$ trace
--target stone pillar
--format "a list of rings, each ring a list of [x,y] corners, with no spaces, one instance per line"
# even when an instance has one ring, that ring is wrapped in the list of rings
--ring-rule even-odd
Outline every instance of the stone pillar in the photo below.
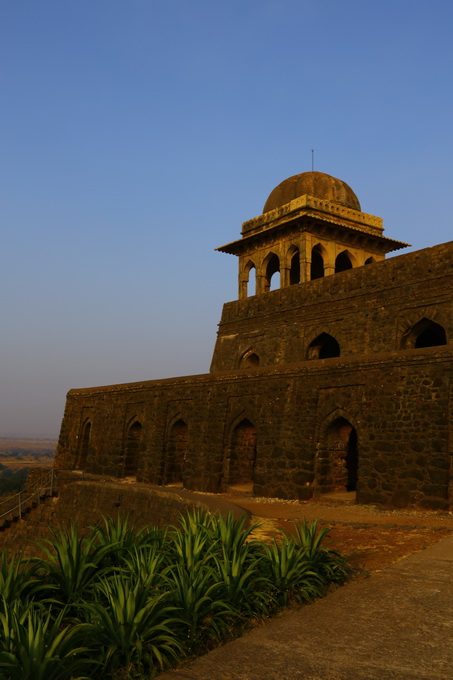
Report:
[[[256,279],[256,294],[258,295],[263,293],[266,292],[266,276],[262,274],[257,274]]]
[[[280,270],[280,288],[284,288],[289,286],[290,284],[290,269],[287,267],[281,267]]]
[[[301,267],[300,272],[301,283],[304,283],[311,280],[311,261],[306,258],[301,258],[301,262],[300,267]]]

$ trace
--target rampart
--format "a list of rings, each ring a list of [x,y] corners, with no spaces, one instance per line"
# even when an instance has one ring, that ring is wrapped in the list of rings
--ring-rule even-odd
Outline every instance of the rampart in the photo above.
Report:
[[[244,514],[248,522],[248,513],[233,504],[221,499],[207,497],[179,489],[164,489],[142,484],[129,484],[116,481],[97,478],[92,475],[86,478],[81,475],[62,470],[56,472],[53,487],[53,494],[43,499],[25,512],[21,518],[17,518],[17,513],[11,513],[12,522],[7,522],[0,531],[0,551],[5,550],[11,553],[21,553],[27,557],[41,553],[34,542],[51,537],[50,530],[58,531],[75,523],[82,534],[91,526],[103,524],[103,518],[115,518],[119,515],[126,516],[138,527],[151,526],[164,527],[178,524],[180,517],[193,510],[212,512],[230,513],[236,516]],[[47,470],[32,469],[26,484],[30,486]],[[27,486],[23,492],[26,497]]]

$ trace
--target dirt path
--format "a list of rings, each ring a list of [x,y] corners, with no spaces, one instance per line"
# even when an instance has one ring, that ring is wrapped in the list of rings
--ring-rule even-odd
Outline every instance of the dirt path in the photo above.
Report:
[[[334,542],[333,547],[346,553],[354,566],[369,572],[376,572],[417,551],[422,550],[446,536],[453,534],[453,513],[412,510],[393,510],[355,504],[346,498],[342,498],[319,501],[287,501],[255,498],[249,495],[232,493],[223,497],[249,511],[260,526],[255,535],[263,540],[269,540],[276,534],[278,529],[291,530],[292,520],[315,519],[332,527],[330,535]]]

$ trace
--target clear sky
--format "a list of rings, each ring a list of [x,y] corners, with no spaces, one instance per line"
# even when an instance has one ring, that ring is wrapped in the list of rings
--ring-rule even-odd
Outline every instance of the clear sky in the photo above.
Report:
[[[236,298],[237,259],[212,249],[240,237],[241,222],[260,214],[268,194],[283,178],[311,169],[311,149],[315,148],[315,168],[345,180],[357,194],[364,211],[383,217],[387,236],[411,243],[417,249],[452,239],[452,52],[453,3],[449,0],[165,0],[0,0],[0,137],[1,313],[0,436],[57,437],[67,389],[208,372],[222,303]]]

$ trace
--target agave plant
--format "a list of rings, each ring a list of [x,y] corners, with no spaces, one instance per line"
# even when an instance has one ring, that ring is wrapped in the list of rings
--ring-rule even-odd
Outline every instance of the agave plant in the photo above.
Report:
[[[167,571],[170,602],[177,608],[179,618],[183,622],[182,631],[182,638],[187,641],[188,650],[192,652],[196,648],[211,644],[214,640],[219,642],[229,627],[231,619],[234,614],[234,609],[225,599],[220,597],[220,583],[214,568],[209,566],[199,566],[193,571],[179,565]]]
[[[133,580],[139,582],[149,591],[155,590],[163,587],[166,582],[166,578],[164,574],[164,563],[165,555],[154,546],[144,546],[139,549],[135,547],[124,557],[122,562],[123,572]]]
[[[101,600],[88,603],[84,606],[90,612],[93,625],[93,634],[99,649],[100,658],[104,666],[112,670],[122,668],[128,672],[133,668],[149,673],[158,665],[162,669],[171,658],[176,658],[181,649],[181,645],[171,627],[180,621],[174,616],[175,608],[168,605],[166,601],[166,593],[150,596],[148,588],[140,581],[133,582],[123,574],[115,574],[112,578],[102,578],[96,586],[96,590],[101,596]]]
[[[245,517],[243,514],[240,518],[235,519],[231,512],[225,516],[219,515],[214,526],[213,536],[220,544],[224,548],[226,555],[233,555],[238,553],[247,544],[249,548],[246,554],[250,555],[250,549],[250,545],[257,546],[258,542],[248,543],[251,533],[260,525],[257,523],[250,525],[246,530],[244,526],[245,522]]]
[[[188,571],[192,572],[201,566],[205,565],[212,559],[213,549],[212,538],[206,527],[199,527],[198,525],[185,522],[185,518],[182,519],[182,529],[174,528],[170,535],[170,543],[173,549],[174,555],[174,560]]]
[[[271,610],[275,608],[276,602],[272,594],[272,587],[268,577],[262,573],[261,564],[263,557],[262,551],[257,552],[251,543],[242,545],[241,544],[222,546],[222,554],[216,557],[216,568],[219,580],[219,598],[226,601],[237,613],[247,617],[263,614],[267,615]]]
[[[4,604],[11,604],[16,600],[26,601],[33,599],[37,592],[46,588],[36,577],[36,567],[32,564],[30,560],[22,560],[20,556],[18,557],[13,556],[8,559],[7,553],[3,552],[1,556],[0,567],[0,598],[3,598]]]
[[[4,610],[0,615],[0,680],[69,680],[90,680],[92,667],[97,662],[90,658],[90,649],[83,644],[91,627],[86,624],[77,624],[70,627],[63,627],[64,609],[54,619],[52,610],[45,612],[30,605],[23,607],[18,602]],[[85,674],[90,667],[90,675]]]
[[[312,569],[316,571],[324,580],[326,584],[340,584],[345,582],[349,576],[350,570],[346,557],[338,551],[327,547],[333,543],[332,539],[325,545],[326,539],[330,539],[330,527],[319,527],[319,520],[314,520],[308,523],[304,518],[303,523],[293,521],[294,533],[284,532],[288,539],[293,542],[304,554],[308,560]]]
[[[96,535],[92,533],[87,537],[79,537],[77,525],[73,525],[69,528],[64,528],[59,532],[51,531],[52,539],[44,539],[38,543],[48,559],[38,558],[34,561],[40,567],[42,574],[46,577],[49,584],[53,586],[58,599],[65,604],[78,602],[92,585],[94,581],[100,577],[105,570],[100,568],[103,559],[109,548],[105,546],[96,546]]]
[[[324,588],[324,581],[311,567],[310,563],[303,551],[299,549],[295,542],[283,535],[280,547],[275,539],[271,545],[263,545],[265,556],[265,572],[275,589],[278,600],[285,607],[292,598],[299,603],[306,602],[323,594]]]
[[[103,525],[90,527],[95,538],[97,546],[104,548],[103,563],[105,565],[115,566],[119,565],[123,556],[133,549],[140,546],[145,542],[149,542],[148,536],[149,530],[146,528],[137,529],[135,521],[131,521],[127,515],[118,514],[116,518],[102,516]]]

